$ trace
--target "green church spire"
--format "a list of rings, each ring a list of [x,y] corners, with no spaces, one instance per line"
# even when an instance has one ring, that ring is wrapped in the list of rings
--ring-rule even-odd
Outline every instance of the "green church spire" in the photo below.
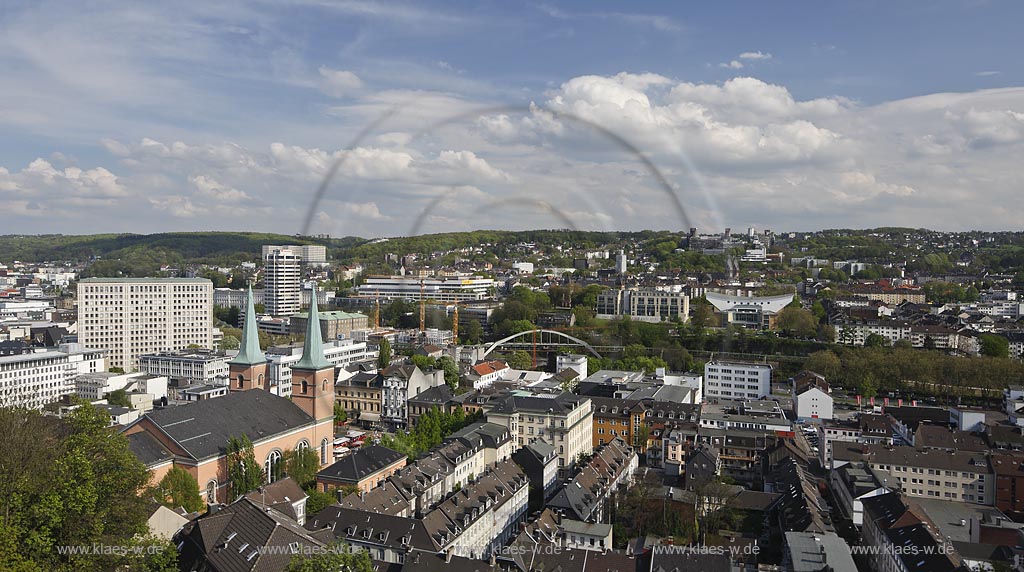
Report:
[[[255,365],[267,362],[265,355],[260,347],[258,335],[258,329],[254,305],[254,300],[251,285],[248,290],[245,321],[243,327],[242,338],[238,353],[228,364],[245,365]]]
[[[302,356],[300,360],[291,366],[291,369],[312,370],[320,370],[335,367],[325,358],[317,305],[317,292],[314,285],[311,295],[311,300],[307,320],[307,325]]]

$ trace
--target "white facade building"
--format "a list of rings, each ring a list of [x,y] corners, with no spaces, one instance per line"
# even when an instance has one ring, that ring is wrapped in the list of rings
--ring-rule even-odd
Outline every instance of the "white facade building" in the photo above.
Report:
[[[37,409],[48,403],[58,400],[61,396],[73,394],[75,390],[75,380],[79,375],[105,371],[106,365],[102,352],[90,350],[76,344],[64,344],[56,351],[48,351],[0,357],[0,406],[9,407],[25,407]]]
[[[760,364],[717,361],[712,361],[705,364],[704,377],[704,398],[733,400],[742,399],[759,399],[771,395],[772,366],[768,364]]]
[[[580,380],[588,377],[588,359],[586,355],[570,354],[559,354],[556,358],[556,373],[568,368],[575,370],[579,375]]]
[[[139,356],[139,370],[155,375],[162,375],[171,378],[188,380],[192,384],[208,384],[219,385],[228,383],[229,366],[227,362],[232,357],[221,351],[187,349],[174,352],[161,352],[153,354],[147,354]]]
[[[302,358],[303,344],[296,345],[269,347],[266,352],[266,357],[268,361],[268,376],[272,393],[286,397],[291,395],[291,366]],[[354,362],[375,358],[377,352],[368,350],[366,343],[349,339],[323,343],[325,359],[335,366],[336,370],[344,367]]]
[[[601,319],[612,319],[626,315],[632,319],[647,322],[659,322],[677,320],[685,322],[689,319],[689,296],[681,292],[651,288],[635,288],[619,290],[607,290],[598,295],[596,311],[597,317]]]
[[[87,347],[105,351],[108,367],[118,367],[130,372],[138,367],[138,355],[184,349],[192,345],[211,350],[213,345],[212,282],[206,279],[153,278],[87,278],[77,283],[79,343]]]
[[[397,276],[369,276],[364,283],[357,288],[356,297],[386,300],[399,299],[417,301],[421,299],[421,281],[422,283],[422,297],[430,301],[441,303],[481,300],[492,297],[497,283],[492,279],[474,275],[462,274],[457,276],[435,277]]]
[[[795,415],[798,420],[820,419],[825,420],[829,420],[833,419],[833,399],[831,395],[823,390],[819,387],[813,385],[809,385],[804,387],[795,394],[793,400],[793,406]]]
[[[298,247],[284,246],[265,246],[263,248],[264,278],[264,299],[265,309],[268,314],[275,316],[287,316],[299,312],[301,308],[301,295],[302,261],[301,252]]]

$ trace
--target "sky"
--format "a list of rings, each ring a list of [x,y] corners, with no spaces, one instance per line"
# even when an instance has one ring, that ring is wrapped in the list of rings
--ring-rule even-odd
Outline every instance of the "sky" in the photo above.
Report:
[[[1019,33],[1024,4],[1010,1],[688,2],[395,2],[287,0],[168,3],[115,1],[65,2],[0,2],[0,234],[20,234],[236,230],[374,237],[479,229],[572,228],[598,230],[772,229],[777,231],[904,226],[948,230],[1020,230],[1024,201],[1024,71]]]

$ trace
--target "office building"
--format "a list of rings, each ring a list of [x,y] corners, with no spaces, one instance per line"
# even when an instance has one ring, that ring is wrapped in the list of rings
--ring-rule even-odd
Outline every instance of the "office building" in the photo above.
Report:
[[[319,313],[321,329],[324,342],[351,336],[352,331],[358,329],[364,329],[368,327],[368,318],[367,314],[338,311],[326,311]],[[305,331],[308,318],[308,312],[301,312],[290,317],[290,330],[292,334],[299,334]]]
[[[596,311],[598,319],[613,319],[627,315],[632,319],[647,322],[679,321],[686,322],[689,316],[689,297],[685,293],[653,288],[636,288],[632,289],[606,290],[598,295]]]
[[[421,299],[421,286],[424,300],[440,303],[448,303],[481,300],[493,297],[497,285],[493,279],[469,274],[462,274],[452,276],[436,277],[394,276],[369,276],[364,283],[356,289],[356,296],[362,298],[389,300],[399,299],[417,301]]]
[[[205,384],[222,385],[227,383],[228,375],[228,361],[230,357],[223,351],[191,349],[153,353],[139,356],[139,371],[181,380],[185,380],[193,384]]]
[[[708,400],[715,399],[738,400],[754,400],[771,395],[772,366],[768,364],[745,363],[735,362],[712,361],[705,364],[704,387],[704,398]]]
[[[85,348],[76,344],[63,344],[56,350],[0,356],[0,407],[24,407],[37,409],[64,396],[75,393],[75,380],[80,375],[107,371],[102,352]]]
[[[108,367],[117,367],[129,371],[137,369],[139,355],[167,351],[182,350],[192,346],[209,349],[213,347],[212,282],[206,279],[158,278],[88,278],[80,281],[77,287],[78,299],[78,342],[85,346],[105,352]]]

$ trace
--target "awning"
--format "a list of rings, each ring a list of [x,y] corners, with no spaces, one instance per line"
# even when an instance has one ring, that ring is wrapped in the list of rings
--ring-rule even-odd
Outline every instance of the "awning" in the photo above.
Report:
[[[362,411],[359,415],[359,421],[379,422],[381,418],[380,414]]]

